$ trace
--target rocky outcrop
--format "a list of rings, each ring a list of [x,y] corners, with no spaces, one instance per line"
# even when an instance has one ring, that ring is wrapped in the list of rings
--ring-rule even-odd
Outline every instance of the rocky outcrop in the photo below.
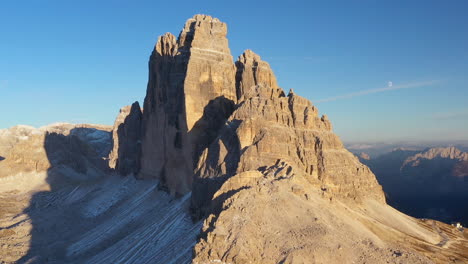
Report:
[[[244,59],[237,62],[238,72],[244,72],[238,79],[238,87],[248,83],[254,85],[238,93],[241,100],[237,108],[221,131],[219,137],[202,153],[197,169],[192,198],[194,208],[202,208],[202,214],[211,201],[212,196],[229,177],[242,172],[256,170],[262,171],[266,168],[276,164],[278,160],[283,160],[289,163],[296,170],[306,175],[306,179],[312,183],[318,188],[330,193],[333,197],[356,201],[371,198],[384,203],[384,196],[381,188],[369,168],[359,162],[356,157],[345,149],[341,141],[332,131],[331,123],[325,115],[319,117],[317,108],[306,99],[297,95],[291,90],[287,96],[279,87],[269,87],[268,83],[276,85],[271,70],[257,78],[251,78],[254,73],[246,73],[247,69],[252,69],[252,61],[257,62],[253,65],[269,65],[259,60],[259,56],[249,51],[240,57]],[[245,81],[242,76],[247,76]]]
[[[143,178],[158,178],[174,194],[183,194],[191,191],[194,164],[200,151],[206,147],[216,136],[218,130],[232,111],[236,100],[235,83],[235,71],[226,36],[227,32],[227,25],[214,18],[203,15],[197,15],[187,21],[178,38],[168,32],[159,38],[150,59],[149,66],[149,80],[144,105],[141,168],[139,175]]]
[[[112,138],[113,148],[109,156],[109,167],[113,169],[122,175],[135,174],[139,173],[141,149],[141,142],[142,112],[138,102],[134,102],[131,106],[126,106],[120,109],[119,115],[117,117],[114,124]]]

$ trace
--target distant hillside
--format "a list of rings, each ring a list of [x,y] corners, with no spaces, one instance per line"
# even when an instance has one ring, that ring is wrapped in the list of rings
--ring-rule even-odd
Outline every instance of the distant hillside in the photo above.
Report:
[[[458,221],[468,224],[468,184],[468,154],[454,147],[432,148],[420,151],[397,149],[369,160],[360,158],[361,162],[369,166],[386,192],[389,204],[408,214],[421,218],[432,218],[447,222]]]

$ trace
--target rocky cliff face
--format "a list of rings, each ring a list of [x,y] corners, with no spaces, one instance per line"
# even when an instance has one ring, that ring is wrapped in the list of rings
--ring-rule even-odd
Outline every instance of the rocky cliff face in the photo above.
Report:
[[[270,65],[250,50],[246,50],[234,64],[228,46],[226,24],[211,16],[197,15],[187,21],[178,38],[168,32],[160,37],[150,58],[148,87],[144,105],[143,119],[141,169],[139,175],[143,178],[158,178],[174,194],[183,194],[192,190],[192,175],[196,174],[192,200],[195,210],[206,206],[214,193],[226,178],[243,171],[256,170],[273,165],[280,159],[285,159],[308,175],[308,179],[334,195],[358,201],[365,195],[383,201],[383,194],[372,173],[344,148],[340,140],[332,131],[331,124],[326,116],[318,117],[318,110],[308,100],[290,92],[287,96],[278,85]]]
[[[349,200],[358,201],[365,197],[384,202],[384,197],[380,186],[368,168],[360,163],[356,157],[345,149],[339,139],[332,131],[331,123],[326,116],[319,117],[317,108],[306,99],[297,95],[292,91],[286,96],[282,89],[277,87],[274,75],[267,63],[262,61],[259,56],[250,51],[246,51],[237,62],[238,72],[237,87],[243,88],[239,93],[240,100],[237,108],[221,131],[219,137],[203,152],[198,165],[192,198],[195,208],[207,207],[212,196],[219,188],[226,179],[238,173],[255,170],[262,171],[266,168],[275,165],[280,160],[287,162],[296,170],[305,175],[306,179],[315,185],[334,196]],[[248,90],[246,84],[250,85]]]
[[[120,109],[119,114],[116,119],[113,127],[112,140],[113,148],[109,156],[109,167],[115,170],[121,175],[136,174],[139,172],[140,165],[141,145],[141,130],[142,112],[138,102],[134,102],[131,106],[126,106]]]
[[[169,33],[159,38],[149,62],[149,77],[147,93],[144,104],[143,123],[142,152],[140,176],[144,178],[157,178],[168,187],[172,194],[184,194],[191,190],[194,163],[197,159],[197,154],[213,140],[219,128],[230,114],[236,100],[235,83],[235,71],[226,36],[227,32],[227,25],[209,16],[197,15],[188,20],[178,38]]]

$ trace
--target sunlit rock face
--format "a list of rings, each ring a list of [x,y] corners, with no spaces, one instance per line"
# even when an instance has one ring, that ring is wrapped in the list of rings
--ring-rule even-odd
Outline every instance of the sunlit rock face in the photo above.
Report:
[[[239,57],[237,64],[237,82],[239,102],[237,108],[221,131],[219,137],[203,153],[198,164],[193,194],[193,204],[195,208],[202,208],[210,203],[211,197],[220,187],[226,179],[234,175],[245,171],[260,170],[275,165],[279,159],[287,162],[297,171],[305,175],[306,179],[320,188],[328,191],[332,196],[354,201],[359,201],[364,198],[371,198],[384,203],[384,195],[372,172],[365,166],[352,154],[346,150],[338,137],[332,131],[331,124],[326,115],[319,117],[317,108],[308,100],[295,94],[291,90],[287,96],[277,85],[275,76],[267,63],[261,60],[260,56],[251,51],[247,51]]]
[[[187,21],[178,38],[168,32],[159,38],[151,56],[149,64],[149,78],[147,92],[144,103],[142,149],[140,177],[145,178],[159,178],[173,194],[184,194],[191,190],[194,164],[198,155],[216,136],[217,131],[231,113],[236,100],[235,79],[235,69],[228,45],[226,24],[215,18],[203,15],[197,15]]]

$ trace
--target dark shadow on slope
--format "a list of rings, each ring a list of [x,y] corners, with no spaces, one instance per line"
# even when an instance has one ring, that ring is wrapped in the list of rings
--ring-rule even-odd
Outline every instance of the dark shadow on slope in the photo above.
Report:
[[[84,219],[76,210],[65,203],[64,196],[81,183],[89,182],[98,178],[108,171],[107,162],[101,157],[108,150],[108,143],[93,140],[93,133],[110,133],[91,128],[75,128],[67,136],[55,133],[47,133],[44,140],[44,147],[50,166],[47,172],[46,182],[50,185],[49,190],[35,193],[30,200],[29,207],[23,211],[30,219],[32,226],[30,233],[30,246],[27,252],[17,263],[67,263],[66,248],[72,243],[72,239],[86,231],[79,228],[86,221],[94,221],[90,219]],[[91,141],[86,141],[88,136]]]
[[[0,161],[4,160],[5,158],[1,156],[0,157]]]

